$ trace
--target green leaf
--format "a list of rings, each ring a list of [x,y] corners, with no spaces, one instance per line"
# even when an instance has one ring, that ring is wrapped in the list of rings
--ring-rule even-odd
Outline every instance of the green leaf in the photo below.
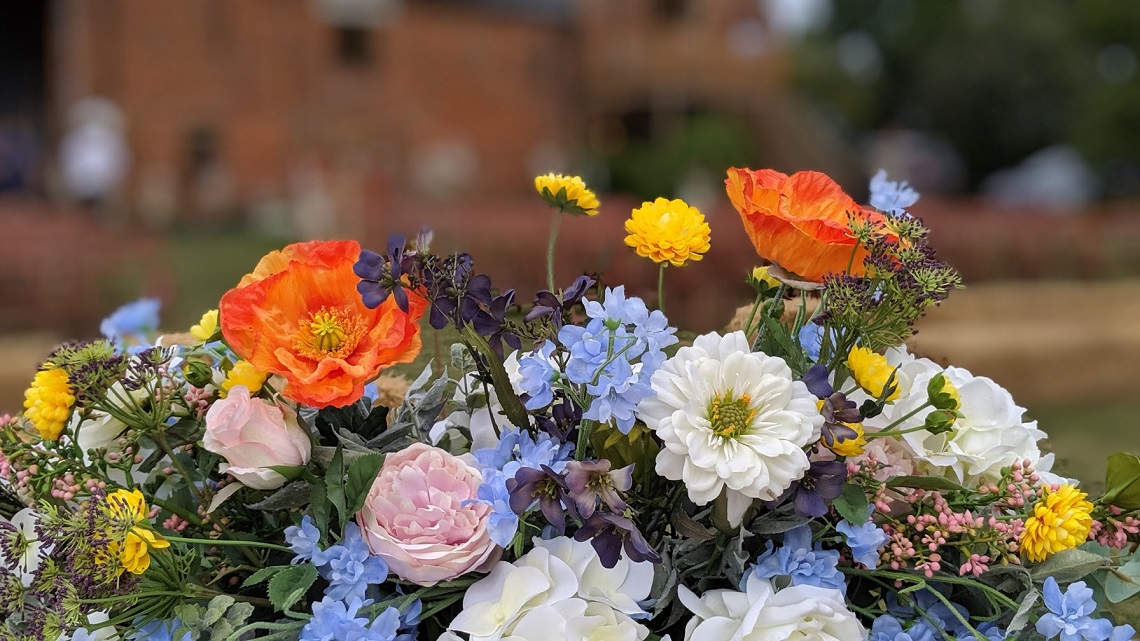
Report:
[[[274,575],[268,586],[268,596],[274,608],[279,611],[284,611],[300,600],[316,580],[318,575],[317,568],[311,562],[292,566]]]
[[[206,612],[203,618],[203,622],[207,625],[212,626],[222,619],[227,609],[237,601],[232,596],[226,595],[217,595],[208,603]]]
[[[759,338],[758,345],[760,351],[768,354],[782,357],[797,376],[803,375],[807,368],[807,359],[802,349],[792,337],[787,327],[782,324],[779,319],[764,315],[761,319],[763,329]]]
[[[895,488],[902,487],[916,489],[944,491],[956,491],[965,492],[969,490],[953,481],[942,477],[922,476],[898,476],[892,478],[887,481],[886,485],[891,488]]]
[[[953,411],[939,409],[931,412],[926,417],[924,423],[925,429],[932,434],[938,434],[951,431],[953,424],[957,417]]]
[[[314,524],[321,533],[321,542],[327,541],[328,525],[331,513],[331,506],[328,496],[328,492],[326,484],[324,480],[318,479],[312,482],[310,493],[309,513],[313,520]]]
[[[1049,576],[1054,577],[1061,584],[1077,581],[1097,570],[1110,566],[1111,562],[1108,558],[1079,548],[1073,548],[1060,551],[1050,556],[1044,561],[1031,569],[1031,575],[1035,581],[1042,582]]]
[[[327,486],[329,502],[336,508],[341,528],[345,525],[349,517],[345,492],[344,452],[342,447],[338,445],[332,459],[327,468],[325,478]]]
[[[1114,603],[1119,603],[1135,595],[1140,593],[1140,555],[1134,555],[1130,561],[1113,571],[1109,571],[1104,582],[1105,594],[1108,600]]]
[[[384,456],[379,454],[372,454],[358,457],[349,465],[347,482],[345,492],[347,509],[349,514],[354,514],[361,509],[372,486],[384,462]]]
[[[1029,621],[1029,616],[1040,597],[1040,593],[1034,589],[1031,589],[1026,592],[1022,600],[1016,613],[1007,626],[1007,633],[1015,633],[1025,628]]]
[[[250,587],[266,581],[276,574],[293,566],[270,566],[258,570],[244,581],[243,587]]]
[[[1140,458],[1132,454],[1120,452],[1109,456],[1107,463],[1106,484],[1106,491],[1102,500],[1106,503],[1128,510],[1140,509]]]
[[[832,504],[844,519],[856,525],[861,525],[867,521],[869,502],[864,491],[859,486],[848,483],[843,486],[839,497],[834,500]]]
[[[266,511],[286,510],[303,507],[309,502],[310,486],[306,481],[298,480],[285,485],[263,500],[247,505],[251,509]]]
[[[787,515],[782,516],[774,513],[769,513],[755,519],[750,525],[748,529],[755,534],[760,535],[768,535],[781,534],[793,529],[809,523],[810,519],[802,517]]]

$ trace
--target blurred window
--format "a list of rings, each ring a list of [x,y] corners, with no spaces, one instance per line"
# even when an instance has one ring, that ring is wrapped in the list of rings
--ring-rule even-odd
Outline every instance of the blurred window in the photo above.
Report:
[[[346,66],[369,66],[373,61],[373,53],[372,30],[366,27],[352,26],[341,26],[336,28],[336,49],[337,59]]]

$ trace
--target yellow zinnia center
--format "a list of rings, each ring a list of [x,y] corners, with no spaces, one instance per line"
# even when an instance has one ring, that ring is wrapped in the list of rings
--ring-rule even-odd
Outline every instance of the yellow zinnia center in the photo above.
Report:
[[[717,394],[709,405],[708,415],[712,431],[721,438],[735,439],[745,434],[752,424],[757,414],[757,410],[751,407],[751,397],[747,394],[737,397],[730,391],[723,394]]]
[[[364,324],[360,318],[341,309],[332,309],[323,306],[319,311],[313,313],[307,321],[301,324],[295,343],[295,347],[300,355],[316,360],[327,358],[344,358],[354,351],[364,332]]]

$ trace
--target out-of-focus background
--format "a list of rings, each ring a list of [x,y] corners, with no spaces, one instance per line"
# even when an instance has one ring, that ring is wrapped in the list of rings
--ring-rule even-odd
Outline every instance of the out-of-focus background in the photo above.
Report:
[[[63,337],[91,337],[105,314],[142,294],[163,299],[165,328],[186,329],[269,250],[296,239],[350,237],[380,249],[389,233],[435,229],[435,248],[470,251],[499,288],[515,287],[524,300],[544,283],[543,257],[550,212],[532,191],[533,175],[552,171],[580,173],[603,197],[601,216],[567,221],[559,244],[559,281],[591,271],[652,300],[657,270],[624,248],[622,225],[632,207],[657,195],[680,197],[701,208],[712,225],[712,250],[700,264],[668,273],[668,306],[673,322],[699,332],[722,326],[751,297],[742,277],[757,258],[723,192],[723,171],[730,165],[825,170],[860,200],[878,168],[922,191],[913,212],[927,221],[941,255],[961,268],[969,286],[924,320],[913,346],[924,354],[994,377],[1039,419],[1068,471],[1099,478],[1105,453],[1138,449],[1135,391],[1140,368],[1140,5],[1112,0],[132,0],[5,0],[0,7],[0,409],[17,410],[38,361]]]

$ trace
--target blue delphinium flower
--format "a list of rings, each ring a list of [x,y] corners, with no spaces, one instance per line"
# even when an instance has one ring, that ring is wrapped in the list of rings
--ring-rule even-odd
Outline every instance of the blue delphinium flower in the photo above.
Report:
[[[135,345],[135,349],[149,347],[146,334],[157,331],[159,324],[159,311],[161,307],[161,300],[156,298],[143,298],[119,307],[101,322],[100,331],[103,336],[121,348],[126,343],[141,343],[142,345]]]
[[[321,602],[313,604],[313,616],[300,633],[299,641],[395,641],[401,624],[399,610],[393,607],[387,608],[370,623],[369,618],[356,616],[360,609],[371,602],[353,598],[348,604],[326,597]]]
[[[488,518],[487,528],[492,541],[504,548],[509,546],[515,535],[519,522],[518,516],[511,508],[509,503],[510,493],[506,486],[507,476],[500,470],[487,469],[484,474],[484,479],[477,492],[477,500],[488,504],[494,509]],[[473,502],[469,500],[463,504]]]
[[[660,311],[649,312],[642,300],[635,297],[626,299],[623,286],[605,290],[603,302],[585,301],[584,306],[590,319],[586,326],[563,326],[557,338],[570,351],[565,374],[572,383],[586,386],[586,391],[593,399],[582,417],[604,423],[613,420],[624,434],[634,425],[637,403],[653,394],[649,382],[653,373],[665,359],[662,349],[677,342],[675,331]]]
[[[300,525],[286,527],[284,533],[286,542],[296,555],[293,561],[295,563],[312,560],[314,554],[320,551],[319,546],[320,532],[313,523],[310,516],[304,515]]]
[[[1073,583],[1062,593],[1056,579],[1050,576],[1045,581],[1042,592],[1044,602],[1049,611],[1036,622],[1036,630],[1047,639],[1059,637],[1064,641],[1076,641],[1080,639],[1091,641],[1103,641],[1110,638],[1114,632],[1112,623],[1105,619],[1095,619],[1090,616],[1098,608],[1093,598],[1093,590],[1082,581]]]
[[[1004,641],[1007,639],[1008,635],[1007,631],[1003,629],[996,624],[991,622],[984,622],[976,628],[990,641]]]
[[[180,619],[176,618],[170,621],[152,621],[140,627],[129,637],[130,641],[174,641],[173,633],[182,626]],[[187,632],[180,637],[179,641],[190,641],[191,637],[191,633]]]
[[[760,555],[749,572],[754,572],[761,577],[771,579],[784,579],[790,585],[810,585],[820,587],[837,589],[845,592],[846,586],[843,575],[837,568],[840,555],[838,551],[821,549],[818,544],[813,545],[811,530],[805,525],[790,530],[784,534],[784,542],[777,548],[768,540],[765,552]]]
[[[878,565],[880,556],[879,551],[890,539],[883,529],[869,520],[857,525],[844,519],[836,526],[836,530],[845,535],[847,544],[851,550],[854,560],[871,569],[875,569]],[[873,506],[868,511],[868,519],[873,511]]]
[[[919,620],[932,621],[942,630],[954,637],[968,638],[971,634],[961,621],[969,617],[969,610],[960,604],[953,604],[953,608],[957,611],[958,616],[934,593],[932,588],[926,588],[906,594],[906,602],[900,602],[897,593],[889,592],[886,596],[888,612],[901,620]],[[935,639],[945,639],[945,634],[935,633]]]
[[[529,354],[519,358],[520,389],[529,397],[523,405],[529,410],[536,410],[550,405],[553,401],[553,388],[552,384],[557,375],[550,358],[556,346],[552,341],[545,341],[540,347]]]
[[[1132,625],[1124,624],[1113,628],[1109,641],[1131,641],[1136,635],[1136,631]]]
[[[872,625],[869,636],[868,641],[936,641],[942,638],[941,633],[936,633],[925,620],[914,621],[908,628],[904,629],[903,622],[893,616],[887,614],[876,618]]]
[[[349,522],[345,527],[343,539],[340,544],[331,546],[323,551],[314,551],[312,558],[322,577],[329,581],[329,586],[325,592],[326,597],[338,600],[363,600],[368,586],[381,584],[387,579],[388,567],[385,561],[379,557],[372,555],[355,522]]]
[[[812,322],[805,324],[798,333],[798,340],[805,353],[812,362],[818,362],[822,345],[823,327]]]
[[[887,174],[885,170],[880,169],[870,181],[870,205],[881,211],[898,216],[906,214],[906,209],[915,204],[919,199],[919,194],[906,181],[896,182],[887,180]]]

